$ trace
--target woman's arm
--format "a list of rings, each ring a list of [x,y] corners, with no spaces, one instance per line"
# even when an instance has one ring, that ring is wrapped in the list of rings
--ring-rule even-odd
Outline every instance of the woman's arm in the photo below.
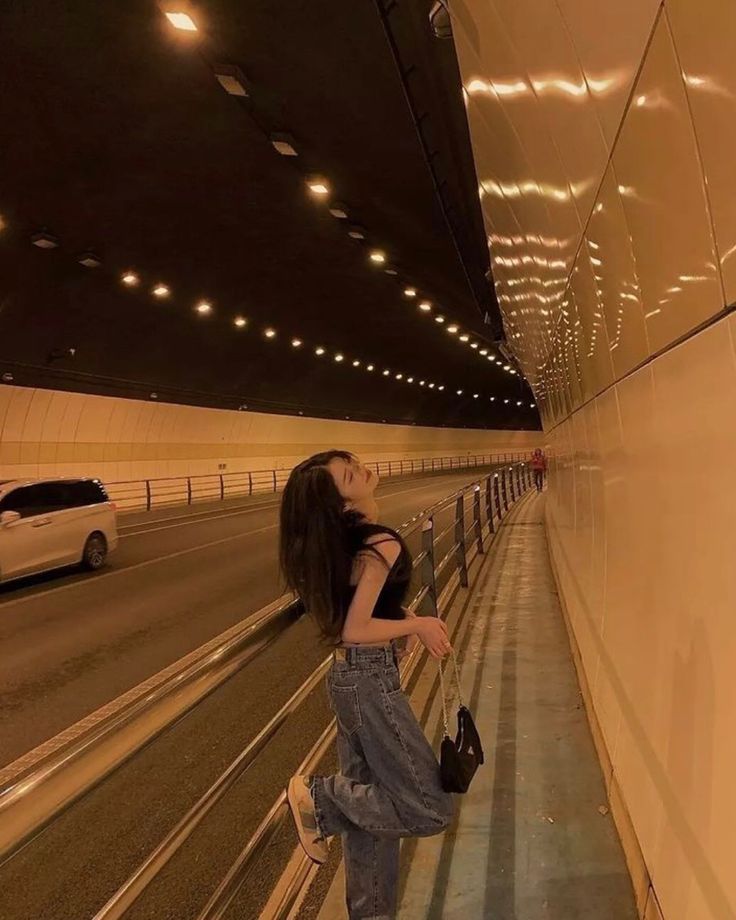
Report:
[[[392,566],[398,557],[401,548],[397,540],[384,540],[376,544],[372,551],[361,554],[361,571],[354,596],[348,610],[342,633],[342,641],[351,644],[387,642],[400,637],[418,633],[417,619],[389,620],[373,619],[373,610]]]

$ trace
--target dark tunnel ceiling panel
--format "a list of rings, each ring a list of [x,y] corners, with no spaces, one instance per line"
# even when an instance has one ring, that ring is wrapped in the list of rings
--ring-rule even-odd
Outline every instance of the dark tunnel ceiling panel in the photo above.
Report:
[[[401,295],[408,282],[484,346],[491,333],[482,320],[484,246],[472,194],[475,180],[465,134],[449,143],[447,133],[464,122],[451,45],[443,44],[436,73],[430,73],[433,40],[412,6],[396,7],[389,20],[403,61],[416,69],[413,85],[438,144],[438,162],[453,179],[446,188],[463,236],[462,262],[437,199],[377,7],[372,2],[211,2],[193,9],[202,29],[192,42],[170,28],[156,3],[137,0],[114,6],[83,0],[67,5],[38,0],[1,9],[0,120],[11,127],[0,147],[0,260],[0,361],[16,382],[145,397],[154,389],[162,400],[439,424],[538,427],[527,386],[463,346]],[[304,187],[308,173],[324,174],[369,239],[359,243]],[[241,66],[250,87],[250,99],[230,97],[216,82],[211,66],[218,60]],[[299,158],[281,157],[268,141],[273,130],[293,134]],[[383,249],[400,274],[393,278],[367,261],[371,247]],[[58,249],[42,250],[30,245],[30,235],[43,227],[60,240]],[[103,259],[98,268],[83,268],[76,258],[91,249]],[[141,277],[140,287],[127,290],[119,280],[128,267]],[[149,292],[158,280],[170,285],[171,297],[159,302]],[[213,315],[202,319],[192,308],[201,298],[213,303]],[[354,358],[377,365],[374,374],[350,367]],[[443,393],[418,388],[419,379],[446,385]],[[416,378],[412,386],[392,378],[397,371]],[[248,328],[234,329],[233,317],[247,316]],[[263,339],[266,325],[279,331],[275,341]],[[296,352],[288,343],[295,335],[306,344]],[[313,355],[317,343],[328,349],[321,360]]]

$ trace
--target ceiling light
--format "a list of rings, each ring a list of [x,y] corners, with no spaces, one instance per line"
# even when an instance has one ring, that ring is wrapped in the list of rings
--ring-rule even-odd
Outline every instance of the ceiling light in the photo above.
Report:
[[[480,350],[480,355],[485,357],[486,355],[487,357],[488,353],[487,349],[484,349]]]
[[[133,272],[129,271],[121,275],[121,280],[124,285],[131,287],[139,285],[139,279],[138,275]]]
[[[429,388],[433,388],[435,387],[435,383],[433,382],[431,382],[428,384]]]
[[[352,362],[353,367],[359,367],[361,362],[359,362],[361,361],[357,359]]]
[[[396,379],[399,380],[403,379],[403,374],[401,373],[397,373],[396,375]]]
[[[300,348],[303,344],[302,340],[296,338],[291,339],[291,344],[293,348]]]
[[[337,353],[334,357],[335,362],[339,363],[343,361],[345,356],[340,353]]]
[[[469,336],[466,334],[464,334],[460,336],[459,340],[462,342],[468,342],[469,340]]]
[[[205,315],[211,313],[212,307],[210,303],[205,301],[200,301],[196,306],[196,311],[200,314]]]
[[[444,385],[440,385],[438,388],[438,390],[442,391],[446,388],[445,387]]]
[[[38,232],[31,237],[32,244],[38,248],[43,249],[52,249],[58,247],[58,239],[50,234],[45,232]]]
[[[386,257],[384,253],[379,250],[372,250],[369,257],[372,262],[377,264],[381,264],[386,261]]]
[[[532,403],[528,404],[530,405],[530,408],[535,408],[536,404],[532,402]]]
[[[522,405],[522,401],[517,401],[517,406],[521,406]]]
[[[164,298],[170,296],[170,290],[168,286],[159,282],[152,290],[152,293],[159,298]]]
[[[359,240],[364,240],[366,237],[366,233],[365,228],[359,225],[353,224],[348,228],[348,234],[351,238]]]
[[[490,397],[490,401],[494,402],[496,398],[497,397],[494,396]]]
[[[269,339],[272,339],[276,337],[276,330],[270,327],[264,330],[264,336]]]
[[[513,369],[512,368],[510,372],[512,375],[516,375],[517,373],[517,371]]]
[[[329,207],[329,213],[333,216],[338,219],[347,219],[348,217],[347,206],[339,202],[333,202]]]
[[[372,372],[374,369],[374,365],[370,364],[366,367],[367,371]]]
[[[470,347],[474,349],[478,349],[479,347],[478,343],[477,342],[473,342]]]
[[[236,65],[217,64],[213,66],[214,75],[221,86],[228,94],[239,97],[248,97],[249,94],[246,81],[243,73]]]
[[[505,371],[509,371],[510,369],[510,365],[506,364],[502,366]]]
[[[275,150],[282,156],[298,157],[298,153],[296,149],[294,139],[290,134],[282,133],[274,133],[270,135],[270,141]]]
[[[509,399],[504,399],[504,404],[508,404],[509,403]]]
[[[412,377],[408,377],[407,380],[408,383],[412,383],[414,382],[414,378]]]
[[[414,298],[417,294],[417,289],[410,287],[406,287],[403,292],[405,297],[410,298]]]
[[[307,184],[312,193],[319,196],[323,196],[329,194],[330,190],[329,184],[326,179],[320,176],[312,176],[307,179]]]
[[[457,325],[453,324],[447,327],[447,332],[451,334],[455,334],[459,331],[459,327]]]
[[[239,316],[234,319],[234,325],[239,328],[243,328],[247,325],[247,321],[243,316]]]
[[[428,312],[431,311],[431,305],[429,302],[425,301],[419,304],[419,310],[424,312]]]
[[[458,389],[456,392],[457,395],[461,395],[463,394],[463,390],[462,389]]]
[[[383,371],[383,376],[389,376],[390,372],[388,369],[387,369]]]
[[[435,321],[439,324],[443,324],[445,321],[444,317],[440,315],[435,317]]]
[[[389,275],[390,276],[397,276],[399,272],[395,269],[391,267],[384,269],[385,274]]]
[[[176,29],[184,31],[194,32],[198,31],[197,26],[192,18],[185,12],[165,11],[166,17],[169,21]]]
[[[323,347],[319,346],[315,349],[315,353],[317,356],[321,356],[325,354],[325,350]]]
[[[479,399],[479,395],[480,394],[477,393],[473,394],[473,398],[477,399],[478,397]]]
[[[89,268],[93,268],[98,267],[101,263],[101,259],[93,253],[88,251],[81,255],[78,260],[79,264]]]
[[[425,386],[425,382],[426,381],[422,380],[419,382],[420,386]]]

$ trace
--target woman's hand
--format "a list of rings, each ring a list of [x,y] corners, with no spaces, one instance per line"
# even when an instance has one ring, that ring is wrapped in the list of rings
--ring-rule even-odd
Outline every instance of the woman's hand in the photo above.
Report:
[[[436,616],[417,617],[417,630],[416,634],[431,656],[437,659],[443,659],[452,649],[448,635],[447,624]]]

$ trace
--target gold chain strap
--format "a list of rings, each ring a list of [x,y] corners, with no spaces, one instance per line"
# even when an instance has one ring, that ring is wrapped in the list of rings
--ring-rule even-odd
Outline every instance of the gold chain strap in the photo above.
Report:
[[[448,714],[447,713],[447,704],[444,680],[443,664],[442,659],[438,659],[438,663],[442,700],[443,720],[445,736],[450,737]],[[460,708],[464,705],[463,703],[460,679],[456,656],[454,650],[449,653],[452,660],[457,689],[458,701]]]

